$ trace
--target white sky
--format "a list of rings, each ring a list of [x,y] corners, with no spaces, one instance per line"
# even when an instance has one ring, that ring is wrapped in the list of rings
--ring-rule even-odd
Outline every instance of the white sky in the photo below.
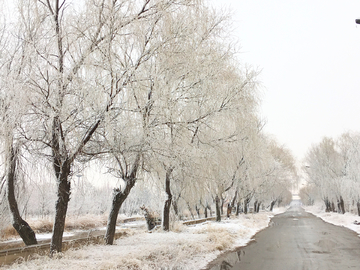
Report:
[[[264,131],[275,135],[280,143],[289,147],[297,158],[302,159],[311,145],[320,141],[323,136],[336,137],[346,131],[360,131],[360,25],[355,25],[355,19],[360,17],[360,1],[350,0],[221,0],[210,0],[216,6],[230,7],[233,15],[235,35],[239,40],[242,50],[241,59],[254,66],[262,69],[260,79],[264,87],[263,94],[262,115],[268,121]]]

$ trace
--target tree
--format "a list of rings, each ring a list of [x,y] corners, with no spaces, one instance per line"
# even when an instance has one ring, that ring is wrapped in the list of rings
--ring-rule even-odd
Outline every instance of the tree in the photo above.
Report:
[[[24,148],[24,141],[19,132],[19,125],[27,107],[27,103],[20,89],[23,84],[20,74],[23,67],[22,60],[25,56],[22,49],[25,43],[15,41],[11,39],[11,35],[7,32],[9,29],[3,28],[1,32],[0,45],[3,53],[0,64],[0,101],[1,131],[0,135],[2,140],[1,144],[2,148],[2,154],[1,158],[5,165],[3,178],[7,184],[6,194],[9,208],[12,218],[12,224],[26,245],[32,245],[37,244],[35,233],[26,221],[21,216],[15,192],[21,177],[20,159],[22,148]]]
[[[170,4],[172,1],[160,1],[153,3],[149,1],[115,1],[95,0],[79,6],[72,5],[65,1],[54,0],[31,2],[22,5],[22,21],[25,31],[22,38],[27,42],[28,68],[22,75],[28,78],[26,88],[31,92],[30,101],[32,107],[29,112],[27,125],[23,125],[24,136],[33,142],[33,151],[39,149],[38,144],[44,146],[39,153],[48,156],[53,165],[56,180],[58,185],[57,194],[55,221],[50,249],[52,253],[61,251],[62,239],[67,209],[71,191],[71,176],[75,162],[81,161],[83,156],[88,156],[87,151],[93,154],[94,148],[99,149],[92,140],[110,112],[125,90],[134,72],[144,59],[140,58],[130,66],[118,71],[111,70],[112,49],[117,45],[113,43],[117,36],[123,36],[127,34],[125,27],[141,20],[146,20],[148,15],[156,13],[162,5]],[[126,57],[123,61],[130,60]]]
[[[338,202],[339,211],[344,214],[345,212],[342,187],[343,187],[344,164],[344,160],[338,151],[335,141],[331,138],[326,137],[317,145],[311,147],[306,157],[306,163],[305,170],[309,177],[311,183],[318,187],[321,196],[326,206],[326,211],[335,211],[334,201]]]

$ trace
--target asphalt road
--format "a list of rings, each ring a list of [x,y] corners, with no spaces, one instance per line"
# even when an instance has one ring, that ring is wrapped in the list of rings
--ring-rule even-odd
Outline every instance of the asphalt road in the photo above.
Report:
[[[296,202],[289,210],[282,214],[276,216],[272,219],[268,228],[255,235],[254,240],[244,247],[217,259],[209,269],[212,270],[221,270],[234,269],[259,270],[263,269],[270,270],[327,270],[334,269],[338,270],[349,269],[360,269],[360,238],[356,233],[348,229],[330,224],[325,222],[311,214],[304,211]]]

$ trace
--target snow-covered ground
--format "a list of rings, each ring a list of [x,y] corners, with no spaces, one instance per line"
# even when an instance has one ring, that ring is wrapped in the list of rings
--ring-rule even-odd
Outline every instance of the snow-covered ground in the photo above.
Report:
[[[276,208],[273,213],[263,212],[256,214],[240,215],[239,218],[234,218],[220,222],[208,222],[192,226],[175,225],[172,232],[164,232],[160,230],[150,233],[146,231],[132,228],[122,228],[128,232],[128,236],[117,240],[114,246],[93,245],[85,246],[79,249],[67,251],[53,259],[43,256],[36,257],[32,260],[17,263],[10,266],[4,266],[5,269],[98,269],[165,269],[202,269],[222,252],[247,244],[255,233],[268,226],[271,217],[276,214],[284,212],[286,208]],[[312,213],[326,221],[335,225],[347,227],[360,234],[360,225],[354,225],[355,220],[360,221],[360,217],[352,214],[325,213],[322,204],[304,207],[306,211]]]
[[[360,217],[354,214],[348,213],[342,214],[330,212],[325,212],[324,205],[320,203],[318,203],[313,206],[303,206],[303,207],[306,211],[311,213],[319,217],[324,220],[324,221],[338,226],[342,226],[350,229],[354,231],[359,234],[360,234],[360,225],[357,225],[353,223],[356,221],[360,221]]]
[[[93,245],[85,246],[80,249],[67,251],[53,259],[43,256],[36,257],[32,260],[21,262],[5,267],[5,269],[117,269],[198,269],[202,269],[222,252],[232,249],[236,247],[246,245],[254,234],[260,230],[268,226],[271,217],[275,214],[285,212],[285,208],[276,208],[273,213],[267,212],[261,212],[257,214],[240,215],[239,218],[234,218],[220,222],[208,222],[192,226],[176,225],[172,232],[164,232],[160,230],[150,233],[143,231],[127,229],[129,236],[117,240],[114,246]]]

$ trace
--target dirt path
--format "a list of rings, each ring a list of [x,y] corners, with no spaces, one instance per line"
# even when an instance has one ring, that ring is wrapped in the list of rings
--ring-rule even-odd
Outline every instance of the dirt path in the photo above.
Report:
[[[273,218],[268,228],[260,232],[254,236],[254,240],[247,246],[219,258],[211,264],[210,270],[227,269],[237,269],[258,270],[262,269],[271,270],[299,270],[360,269],[360,238],[356,233],[346,228],[335,226],[325,222],[311,214],[307,213],[298,205],[293,205],[288,211]]]

